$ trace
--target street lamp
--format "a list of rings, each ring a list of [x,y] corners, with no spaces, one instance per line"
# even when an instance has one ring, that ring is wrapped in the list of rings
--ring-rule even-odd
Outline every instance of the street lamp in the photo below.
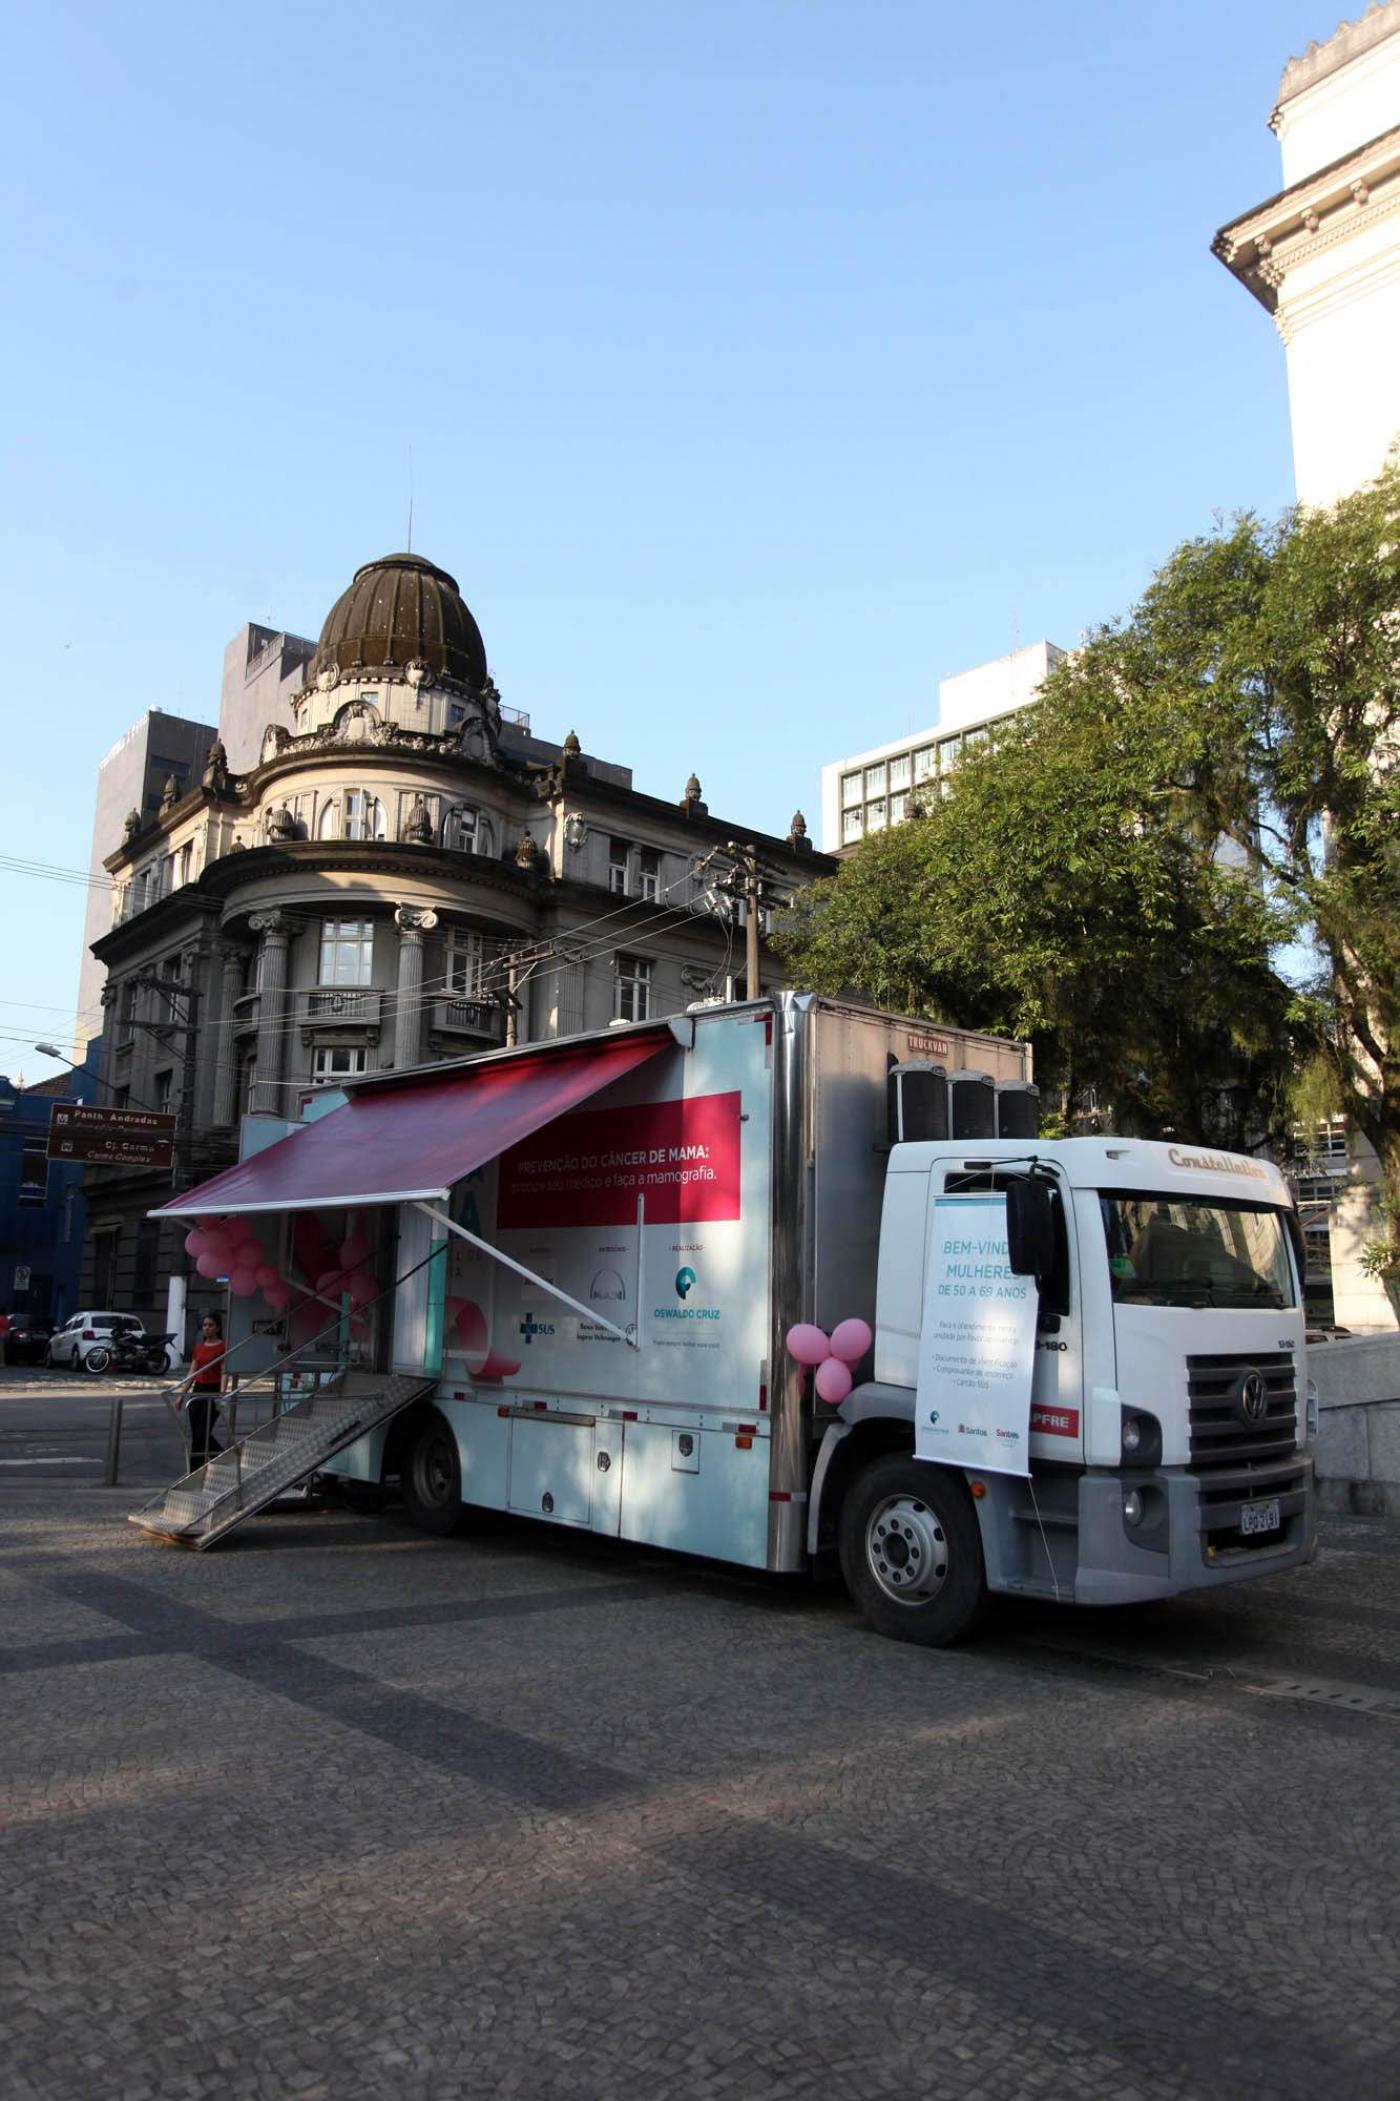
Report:
[[[74,1072],[87,1074],[98,1086],[107,1086],[114,1095],[121,1092],[114,1084],[85,1064],[79,1064],[67,1057],[55,1044],[40,1041],[33,1046],[36,1051],[65,1065]],[[128,1090],[128,1100],[133,1102],[136,1107],[154,1111],[154,1106],[140,1098],[131,1097]]]

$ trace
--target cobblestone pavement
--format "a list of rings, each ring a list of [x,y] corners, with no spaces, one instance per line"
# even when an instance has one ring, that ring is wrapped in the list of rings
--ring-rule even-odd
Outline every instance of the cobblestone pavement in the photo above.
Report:
[[[1319,1563],[1307,1574],[1146,1611],[1089,1616],[1006,1607],[977,1647],[929,1654],[868,1635],[843,1599],[500,1519],[449,1543],[420,1538],[398,1521],[307,1510],[263,1518],[205,1557],[160,1547],[125,1526],[123,1493],[35,1483],[0,1488],[0,2083],[10,2100],[526,2096],[533,2101],[781,2101],[800,2096],[1148,2101],[1394,2097],[1400,2090],[1400,2003],[1396,1994],[1400,1717],[1400,1528],[1332,1519]]]

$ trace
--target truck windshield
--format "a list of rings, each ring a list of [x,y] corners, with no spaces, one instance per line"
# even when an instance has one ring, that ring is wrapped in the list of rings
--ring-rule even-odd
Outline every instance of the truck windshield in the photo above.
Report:
[[[1289,1308],[1297,1303],[1282,1214],[1276,1207],[1144,1192],[1103,1192],[1100,1196],[1113,1298],[1116,1303],[1267,1309]]]

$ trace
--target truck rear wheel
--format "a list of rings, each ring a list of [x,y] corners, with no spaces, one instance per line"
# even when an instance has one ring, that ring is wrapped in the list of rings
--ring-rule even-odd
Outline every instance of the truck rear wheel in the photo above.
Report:
[[[971,1499],[961,1478],[936,1465],[896,1455],[876,1460],[855,1478],[843,1501],[839,1528],[840,1562],[851,1597],[876,1631],[892,1638],[930,1646],[946,1645],[971,1632],[983,1614],[988,1596],[979,1530]]]
[[[401,1458],[400,1483],[405,1510],[413,1526],[435,1536],[450,1536],[460,1528],[464,1515],[461,1497],[460,1458],[455,1434],[445,1418],[435,1410],[429,1410],[414,1431]]]

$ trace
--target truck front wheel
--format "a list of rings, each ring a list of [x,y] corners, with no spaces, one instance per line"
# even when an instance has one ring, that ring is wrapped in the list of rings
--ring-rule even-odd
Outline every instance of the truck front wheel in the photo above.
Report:
[[[846,1583],[856,1604],[876,1631],[893,1638],[929,1646],[946,1645],[971,1632],[983,1613],[988,1598],[979,1529],[971,1499],[961,1477],[935,1465],[898,1455],[873,1461],[853,1482],[842,1504],[839,1531],[840,1558]]]
[[[456,1437],[450,1425],[436,1410],[428,1411],[409,1442],[401,1460],[401,1490],[406,1513],[415,1528],[437,1536],[450,1536],[460,1528],[464,1515],[461,1497],[460,1461]]]

